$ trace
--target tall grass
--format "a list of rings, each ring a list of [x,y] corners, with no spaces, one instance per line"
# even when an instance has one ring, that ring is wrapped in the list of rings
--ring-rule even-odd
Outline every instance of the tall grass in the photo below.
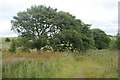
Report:
[[[117,51],[113,51],[103,50],[100,51],[96,50],[89,50],[88,52],[84,53],[80,53],[62,52],[64,53],[56,52],[50,52],[46,53],[36,54],[34,52],[30,53],[20,53],[12,54],[8,52],[4,52],[3,55],[3,61],[2,76],[5,78],[117,78],[118,76],[118,56]]]
[[[2,79],[2,50],[1,52],[2,48],[2,38],[0,36],[0,79]]]

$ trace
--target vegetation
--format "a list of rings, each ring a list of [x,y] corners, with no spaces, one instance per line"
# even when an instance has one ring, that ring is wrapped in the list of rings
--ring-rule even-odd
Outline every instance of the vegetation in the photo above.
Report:
[[[110,37],[111,40],[109,46],[110,50],[118,50],[117,37],[115,35],[114,37]]]
[[[39,54],[35,54],[34,50],[32,53],[26,54],[18,52],[16,54],[12,54],[8,52],[4,52],[3,57],[3,75],[2,73],[3,78],[117,78],[118,76],[118,55],[116,51],[102,50],[90,50],[86,52],[85,51],[84,55],[82,54],[67,52],[59,53],[61,52],[48,52]]]
[[[11,45],[9,51],[12,52],[16,52],[16,45],[14,39],[12,39]]]
[[[94,41],[95,41],[95,45],[94,45],[97,49],[101,50],[99,49],[105,49],[109,47],[110,39],[105,33],[105,32],[99,29],[92,29]]]
[[[116,45],[120,43],[120,39],[119,34],[115,37],[110,35],[108,35],[103,31],[99,29],[90,29],[90,25],[85,23],[78,19],[74,16],[67,12],[59,11],[50,7],[46,7],[46,6],[41,5],[39,6],[33,6],[25,11],[17,13],[17,16],[14,16],[12,21],[11,19],[12,27],[11,29],[19,34],[19,36],[14,38],[3,38],[2,45],[3,46],[2,51],[3,55],[2,60],[3,61],[2,74],[3,78],[94,78],[118,78],[118,58],[117,49],[120,49],[120,46]],[[42,53],[40,54],[34,54],[36,53]],[[13,53],[15,54],[10,54]]]
[[[52,47],[54,51],[64,51],[69,50],[73,51],[75,50],[77,51],[90,49],[93,44],[92,32],[91,31],[89,28],[90,25],[84,23],[80,20],[75,18],[76,17],[71,15],[71,14],[61,11],[58,12],[57,9],[53,9],[50,7],[42,6],[42,5],[40,6],[33,6],[29,9],[27,9],[27,11],[20,12],[16,15],[18,16],[14,16],[12,22],[11,20],[12,26],[12,30],[13,30],[18,33],[19,33],[20,37],[24,39],[27,39],[28,42],[28,45],[26,45],[27,43],[27,41],[25,45],[23,43],[22,47],[29,47],[28,46],[30,42],[31,46],[30,48],[35,49],[36,48],[38,52],[44,47],[47,46]],[[55,42],[54,44],[52,43]],[[55,49],[56,48],[58,49]]]
[[[10,38],[6,38],[5,40],[6,42],[10,42]]]
[[[118,33],[116,36],[112,37],[110,37],[111,41],[110,42],[110,47],[109,45],[110,49],[111,50],[120,50],[120,44],[119,46],[120,42],[120,35]]]
[[[118,48],[119,51],[120,49],[120,44],[119,46],[120,42],[120,33],[118,33],[117,36],[117,41],[116,41]]]

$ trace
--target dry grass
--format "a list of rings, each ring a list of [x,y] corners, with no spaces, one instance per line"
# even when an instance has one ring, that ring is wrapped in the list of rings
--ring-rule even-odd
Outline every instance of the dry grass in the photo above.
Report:
[[[10,77],[15,78],[13,77],[19,78],[17,77],[21,78],[28,77],[28,78],[32,77],[39,78],[76,78],[117,78],[118,76],[118,56],[117,51],[101,50],[102,51],[94,50],[89,51],[85,53],[78,53],[62,52],[64,53],[56,52],[45,52],[47,53],[41,52],[41,54],[36,54],[34,51],[30,53],[19,53],[21,52],[15,53],[17,54],[7,52],[3,52],[3,77]]]

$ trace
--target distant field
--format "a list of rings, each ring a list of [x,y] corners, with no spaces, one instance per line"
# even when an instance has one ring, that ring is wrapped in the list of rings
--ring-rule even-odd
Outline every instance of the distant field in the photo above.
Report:
[[[2,37],[1,39],[0,37],[2,44],[1,43],[2,47],[2,50],[8,50],[10,46],[10,42],[7,42],[5,41],[6,37]],[[7,37],[11,39],[9,40],[15,39],[15,37]]]
[[[12,54],[8,52],[3,52],[3,69],[2,67],[3,72],[2,76],[5,78],[118,78],[118,56],[117,51],[99,50],[90,50],[85,53],[80,53],[62,52],[64,53],[57,52],[53,52],[43,53],[39,54],[39,55],[34,52],[30,53],[21,53],[19,52],[15,54]]]

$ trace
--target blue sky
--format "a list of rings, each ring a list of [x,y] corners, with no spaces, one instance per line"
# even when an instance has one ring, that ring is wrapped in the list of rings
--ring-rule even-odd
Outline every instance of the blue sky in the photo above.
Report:
[[[20,11],[24,11],[28,8],[29,8],[33,5],[43,5],[50,6],[54,8],[56,8],[63,11],[68,12],[76,16],[76,18],[80,19],[81,20],[85,23],[90,24],[92,24],[91,28],[97,28],[101,29],[107,33],[108,34],[115,35],[117,33],[118,27],[118,1],[120,0],[0,0],[0,37],[3,36],[17,36],[17,34],[12,31],[11,30],[11,25],[10,21],[11,21],[13,16],[18,15],[16,14]]]

